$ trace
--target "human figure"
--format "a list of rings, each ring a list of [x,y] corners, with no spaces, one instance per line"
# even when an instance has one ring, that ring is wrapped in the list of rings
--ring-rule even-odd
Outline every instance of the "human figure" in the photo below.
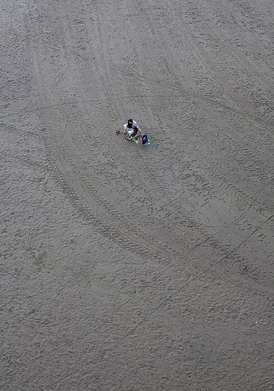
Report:
[[[131,119],[129,119],[127,124],[123,125],[124,129],[124,134],[127,134],[127,132],[131,134],[132,134],[135,129],[139,130],[137,122]]]
[[[130,136],[126,138],[129,142],[132,139],[139,139],[137,138],[141,136],[141,133],[138,127],[137,127],[133,129],[133,131]]]

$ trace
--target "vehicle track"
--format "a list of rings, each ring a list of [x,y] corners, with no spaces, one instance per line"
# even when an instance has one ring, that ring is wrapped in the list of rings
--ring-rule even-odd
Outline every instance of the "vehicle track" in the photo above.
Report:
[[[135,366],[125,383],[125,389],[140,375],[142,386],[154,389],[144,371],[166,368],[172,374],[174,362],[179,371],[172,389],[182,389],[181,377],[190,361],[200,384],[204,387],[204,366],[215,382],[223,375],[230,387],[232,375],[242,372],[238,386],[247,389],[251,371],[264,371],[252,378],[252,384],[262,384],[272,359],[269,341],[271,320],[270,303],[272,288],[268,285],[271,273],[271,243],[274,221],[272,196],[273,180],[271,115],[265,116],[263,111],[253,109],[254,100],[264,100],[232,89],[237,77],[227,81],[224,76],[235,59],[226,64],[214,50],[212,58],[196,33],[203,25],[214,41],[223,42],[218,29],[212,28],[212,13],[196,16],[204,19],[204,25],[194,18],[192,26],[182,26],[186,57],[176,51],[182,46],[179,27],[172,36],[172,22],[183,25],[185,11],[178,2],[169,1],[166,15],[162,4],[142,0],[129,7],[126,1],[89,2],[85,0],[42,3],[29,0],[29,13],[24,14],[27,56],[33,73],[32,82],[33,108],[26,111],[39,113],[39,133],[9,127],[4,134],[23,144],[17,157],[6,149],[2,156],[15,171],[17,166],[45,173],[42,186],[38,187],[34,211],[49,211],[43,206],[42,191],[50,180],[53,190],[45,202],[49,202],[63,192],[57,203],[64,226],[72,223],[73,229],[44,244],[51,248],[44,270],[35,275],[26,249],[24,271],[19,277],[11,259],[3,273],[8,288],[5,297],[6,320],[4,343],[13,333],[22,345],[5,344],[5,369],[10,379],[9,388],[18,381],[25,388],[72,389],[79,375],[79,387],[85,388],[82,378],[91,387],[96,387],[93,374],[101,375],[100,389],[105,374],[116,381],[128,375],[117,367],[129,357]],[[114,134],[130,113],[149,134],[151,146],[141,149]],[[39,240],[33,236],[42,233],[46,215],[27,222],[27,244],[31,245],[56,231],[49,229]],[[22,111],[2,111],[6,122],[20,123]],[[33,141],[38,145],[44,141],[46,148],[41,155],[27,152]],[[230,362],[237,368],[220,373],[219,358],[225,362],[236,355]],[[199,82],[208,71],[208,88],[215,74],[216,80],[207,91]],[[126,55],[132,47],[137,64],[126,65]],[[255,318],[263,313],[267,323],[255,326]],[[248,57],[239,49],[247,63],[236,64],[238,70],[248,67]],[[247,301],[245,318],[239,316],[243,299]],[[69,245],[71,231],[76,238],[83,236],[77,243]],[[40,306],[37,316],[29,314],[31,308]],[[234,40],[228,35],[229,51],[233,50]],[[18,352],[23,363],[12,362]],[[170,337],[171,350],[162,347]],[[193,5],[188,3],[187,10],[195,15]],[[2,240],[17,243],[5,234]],[[109,30],[103,20],[112,21]],[[216,57],[221,61],[210,69]],[[256,348],[249,347],[249,341],[256,344]],[[114,359],[121,362],[112,368]],[[251,81],[260,82],[256,74]],[[16,258],[18,249],[15,245],[13,249]],[[30,367],[26,375],[20,371]],[[106,129],[106,119],[112,119]],[[59,227],[56,217],[52,222]],[[231,92],[224,95],[222,89]],[[106,280],[98,280],[106,274]]]
[[[79,209],[94,222],[94,205],[97,204],[96,211],[98,218],[96,225],[100,228],[112,215],[113,225],[107,224],[103,230],[105,234],[110,235],[118,240],[123,236],[123,232],[118,227],[128,222],[127,230],[134,226],[137,231],[143,226],[145,220],[149,215],[149,204],[144,204],[150,195],[142,197],[142,209],[140,215],[137,211],[131,212],[125,220],[125,214],[123,204],[114,204],[109,202],[106,190],[109,186],[110,177],[100,169],[100,164],[92,165],[87,166],[87,161],[93,161],[93,164],[97,161],[98,152],[96,151],[99,147],[101,155],[105,157],[104,165],[107,161],[113,166],[112,171],[117,166],[115,163],[116,153],[119,153],[117,147],[110,153],[110,142],[101,142],[100,127],[100,121],[95,125],[93,119],[97,109],[90,111],[88,106],[83,104],[86,100],[82,98],[81,93],[83,86],[80,76],[76,71],[77,67],[71,64],[76,64],[74,57],[70,57],[70,71],[78,92],[75,93],[75,102],[73,126],[71,122],[66,129],[68,132],[65,143],[62,137],[57,135],[63,133],[61,128],[56,133],[62,113],[55,115],[53,110],[43,110],[43,114],[46,119],[46,126],[48,134],[47,139],[47,143],[50,159],[54,158],[56,163],[53,164],[56,178],[60,174],[60,182],[63,184],[65,192],[75,201]],[[190,221],[190,225],[204,235],[205,238],[212,237],[202,225],[186,215],[179,218],[181,211],[177,204],[166,189],[168,182],[162,186],[156,176],[156,171],[154,170],[153,175],[146,174],[147,178],[146,181],[151,182],[156,186],[164,201],[166,212],[160,216],[168,221],[171,216],[176,216],[176,223],[173,229],[173,236],[167,234],[171,227],[168,225],[166,234],[159,236],[156,247],[153,250],[152,255],[157,253],[162,246],[164,259],[168,253],[168,249],[173,251],[177,248],[174,254],[178,257],[182,256],[185,251],[183,246],[180,251],[183,238],[180,235],[180,227],[186,220]],[[93,47],[89,46],[90,42],[86,32],[95,30],[99,33],[96,34],[99,46],[104,46],[102,35],[106,36],[106,32],[102,30],[102,25],[100,21],[100,10],[97,9],[96,13],[92,19],[95,23],[91,28],[87,21],[87,13],[86,5],[82,2],[76,6],[77,11],[82,10],[83,14],[77,13],[77,22],[81,21],[80,25],[84,24],[84,29],[76,30],[72,28],[73,21],[68,14],[64,13],[60,7],[56,8],[56,13],[60,15],[58,19],[59,23],[63,23],[66,18],[66,24],[71,26],[64,28],[61,24],[57,30],[60,31],[65,31],[68,36],[67,41],[73,42],[78,40],[86,44],[85,55],[81,58],[94,56],[96,49],[93,42]],[[100,70],[99,75],[100,81],[107,96],[105,102],[108,106],[108,116],[114,115],[116,118],[120,117],[114,104],[113,95],[117,89],[117,84],[111,82],[107,72],[111,71],[107,64],[112,64],[112,59],[111,55],[106,59],[107,51],[92,62],[88,61],[89,66],[95,65],[96,73]],[[163,120],[154,103],[153,95],[150,101],[145,100],[142,111],[146,110],[146,118],[148,122],[150,117],[156,122],[159,129],[164,129],[168,128],[168,123]],[[147,22],[153,28],[152,35],[162,37],[156,20],[149,5],[146,9],[149,18]],[[178,84],[180,79],[179,74],[181,69],[179,63],[172,64],[167,63],[174,82]],[[237,194],[249,204],[253,204],[249,197],[239,189],[230,183],[226,186],[230,193]],[[78,148],[84,149],[82,155],[86,154],[88,157],[86,163],[80,161],[78,156],[77,162],[73,159],[78,155],[77,151],[74,147],[70,146],[72,140],[78,140]],[[175,55],[164,40],[164,50],[163,57],[174,59]],[[96,181],[96,176],[100,175],[100,181],[104,178],[103,185],[99,183],[97,178],[96,185],[92,185],[87,179],[89,177]],[[128,177],[125,178],[124,185],[127,181],[131,183],[132,189],[137,186],[138,180],[138,173],[135,182]],[[147,242],[150,236],[147,230],[142,236],[142,247]],[[161,232],[164,226],[160,224],[153,233],[154,240],[159,234],[158,232],[161,225]],[[151,222],[159,214],[159,210],[151,213]],[[149,166],[147,162],[143,161],[144,168],[147,173],[149,172]],[[167,237],[170,244],[167,249],[163,236]],[[48,118],[56,118],[55,123],[50,123]],[[71,48],[65,48],[67,55],[71,52]],[[136,212],[135,222],[132,224],[132,217]],[[63,75],[56,75],[55,79],[59,80]],[[139,253],[138,245],[134,245],[135,250]],[[101,69],[109,69],[109,71],[102,73]],[[194,86],[191,85],[186,88],[193,90]],[[175,141],[175,136],[171,134],[171,140]],[[164,130],[158,134],[164,137]],[[134,238],[140,238],[139,233],[137,236],[133,235]],[[126,241],[124,245],[128,246],[130,242]],[[86,164],[85,173],[82,171]],[[41,90],[47,90],[46,86]],[[136,34],[132,38],[136,39]],[[67,170],[69,166],[72,170]],[[75,36],[70,34],[74,32]],[[222,126],[221,122],[218,126]],[[65,149],[61,146],[65,145]],[[217,173],[216,178],[219,178]],[[144,5],[140,3],[139,6]]]
[[[151,111],[151,109],[148,114],[151,115],[152,112],[153,117],[153,118],[157,118],[158,116],[158,121],[160,121],[160,117],[155,110],[156,109],[152,109],[155,111]],[[51,137],[51,141],[59,143],[61,140],[62,139],[55,139],[55,141],[54,141],[54,137],[57,135],[52,133],[50,139]],[[80,176],[83,184],[85,180],[85,177],[80,175],[82,174],[79,171],[75,176],[74,174],[74,178],[78,176],[79,178]],[[73,152],[74,151],[69,151],[66,155],[67,157],[70,156],[71,152]],[[108,214],[110,209],[113,207],[108,205],[108,212],[107,212]],[[97,190],[93,190],[93,197],[95,192],[98,194],[98,192]],[[100,192],[99,194],[96,199],[100,199]],[[89,192],[91,188],[91,187],[89,185],[88,190]],[[167,199],[167,203],[170,202],[170,199]],[[58,156],[60,156],[57,154],[56,160],[58,160]],[[80,137],[78,138],[82,137],[83,134],[82,133]],[[160,124],[161,126],[161,122],[157,122]],[[107,150],[105,150],[106,152],[104,153],[107,153]],[[63,181],[64,183],[64,179],[63,177]],[[61,27],[60,30],[62,30]],[[83,205],[80,206],[83,207]],[[102,221],[98,222],[101,223],[101,222]],[[61,152],[61,149],[60,150]],[[72,163],[73,165],[73,162]]]

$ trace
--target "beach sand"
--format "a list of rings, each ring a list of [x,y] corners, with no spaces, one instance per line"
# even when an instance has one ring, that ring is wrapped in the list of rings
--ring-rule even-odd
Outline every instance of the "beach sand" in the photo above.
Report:
[[[1,186],[0,268],[1,274],[1,390],[106,390],[261,391],[274,389],[273,321],[274,197],[273,167],[274,83],[273,37],[274,3],[268,0],[227,1],[131,0],[71,1],[1,0],[0,110]],[[122,127],[129,117],[135,119],[150,140],[150,146],[138,147],[134,142],[125,142]]]

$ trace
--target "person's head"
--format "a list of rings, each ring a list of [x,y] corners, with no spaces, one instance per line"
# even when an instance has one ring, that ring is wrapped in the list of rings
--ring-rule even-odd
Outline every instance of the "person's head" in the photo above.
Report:
[[[131,120],[130,118],[128,121],[128,128],[132,128],[133,122],[132,118]]]
[[[134,128],[132,134],[133,136],[137,136],[136,135],[138,131],[138,128]]]

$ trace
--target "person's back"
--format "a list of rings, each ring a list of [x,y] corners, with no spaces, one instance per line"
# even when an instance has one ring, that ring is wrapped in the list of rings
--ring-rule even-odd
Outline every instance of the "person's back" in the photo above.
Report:
[[[128,138],[126,139],[130,140],[134,138],[135,139],[136,139],[141,136],[141,133],[138,127],[136,128],[134,128],[132,132]]]
[[[132,134],[133,133],[135,129],[139,130],[137,122],[131,119],[129,119],[127,124],[123,125],[124,127],[124,133],[125,135],[127,131],[131,136]]]

